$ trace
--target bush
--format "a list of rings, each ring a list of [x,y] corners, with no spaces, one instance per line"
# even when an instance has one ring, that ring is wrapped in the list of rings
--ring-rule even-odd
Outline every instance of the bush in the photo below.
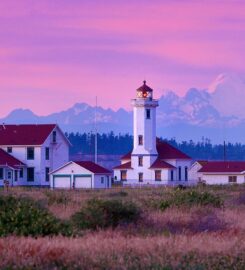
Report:
[[[72,217],[72,221],[75,227],[79,229],[90,229],[105,228],[110,227],[114,228],[119,225],[126,224],[137,221],[140,215],[139,209],[132,203],[127,202],[123,202],[120,200],[102,200],[95,199],[88,201],[87,206],[83,208],[80,212],[75,213]]]
[[[62,223],[44,208],[37,203],[30,199],[26,198],[17,198],[10,196],[0,197],[0,236],[4,236],[14,234],[14,235],[31,236],[37,236],[56,235],[60,233],[65,235],[71,233],[68,224]]]
[[[208,191],[202,192],[197,191],[193,190],[189,190],[191,191],[183,192],[176,192],[175,196],[175,204],[178,206],[184,205],[191,206],[207,206],[220,207],[224,204],[223,203],[220,197],[211,193],[207,192]]]
[[[151,205],[155,205],[157,209],[164,210],[172,206],[178,206],[176,207],[186,206],[190,207],[195,206],[211,206],[219,208],[223,206],[223,202],[219,196],[213,194],[206,191],[205,192],[201,192],[193,190],[186,190],[188,191],[180,190],[176,190],[167,198],[162,200],[162,199],[157,202],[155,202]]]

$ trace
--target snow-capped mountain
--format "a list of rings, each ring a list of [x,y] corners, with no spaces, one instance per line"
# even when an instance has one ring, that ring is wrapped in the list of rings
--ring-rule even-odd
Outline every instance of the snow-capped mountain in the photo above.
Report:
[[[222,74],[218,76],[214,82],[210,85],[208,89],[212,96],[211,103],[222,115],[229,116],[233,115],[238,117],[245,118],[245,110],[242,109],[244,105],[243,102],[245,99],[245,81],[241,77],[236,74],[230,73],[232,74]]]
[[[210,138],[214,141],[220,141],[224,139],[232,141],[240,141],[245,142],[245,111],[243,111],[243,102],[245,99],[245,85],[244,80],[237,75],[233,74],[222,74],[217,77],[206,90],[201,90],[193,88],[187,91],[186,95],[182,97],[178,96],[174,91],[169,91],[159,98],[159,107],[157,113],[157,132],[159,136],[168,137],[174,137],[180,140],[186,140],[190,139],[199,140],[204,136]],[[84,132],[92,132],[95,128],[95,108],[85,103],[78,103],[66,110],[45,116],[38,116],[29,110],[18,109],[13,111],[6,117],[0,120],[0,122],[9,123],[58,123],[65,131]],[[132,113],[122,109],[115,111],[98,107],[96,111],[97,128],[99,132],[132,133]]]

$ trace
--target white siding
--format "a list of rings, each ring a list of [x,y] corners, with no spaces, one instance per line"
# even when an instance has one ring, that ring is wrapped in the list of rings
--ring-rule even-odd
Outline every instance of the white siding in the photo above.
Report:
[[[245,175],[237,174],[224,174],[220,173],[222,174],[203,174],[202,179],[202,180],[206,182],[206,184],[211,185],[215,185],[230,184],[228,180],[229,180],[229,175],[233,176],[236,175],[237,177],[237,183],[240,184],[245,183],[244,179]]]

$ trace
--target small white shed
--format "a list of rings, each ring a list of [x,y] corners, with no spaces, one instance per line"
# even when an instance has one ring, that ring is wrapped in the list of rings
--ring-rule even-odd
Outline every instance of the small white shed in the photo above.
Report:
[[[110,171],[103,167],[90,161],[71,161],[54,171],[50,173],[51,178],[50,181],[50,186],[53,190],[55,188],[72,189],[82,189],[105,188],[111,188],[111,182],[112,174]]]

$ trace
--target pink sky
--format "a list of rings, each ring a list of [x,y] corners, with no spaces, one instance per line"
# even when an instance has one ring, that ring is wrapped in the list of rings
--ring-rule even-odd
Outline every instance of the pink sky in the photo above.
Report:
[[[143,79],[147,80],[148,84],[156,90],[156,96],[160,96],[164,89],[171,89],[182,95],[191,87],[206,88],[217,75],[224,72],[230,72],[245,73],[245,1],[227,0],[192,0],[188,1],[172,0],[151,1],[137,0],[96,0],[44,0],[40,1],[24,0],[0,0],[0,90],[1,96],[0,117],[3,117],[13,109],[18,108],[28,108],[37,114],[44,115],[67,108],[78,102],[86,102],[94,105],[95,96],[98,95],[99,105],[116,109],[123,107],[129,110],[130,106],[129,99],[135,96],[135,89],[141,85]]]

